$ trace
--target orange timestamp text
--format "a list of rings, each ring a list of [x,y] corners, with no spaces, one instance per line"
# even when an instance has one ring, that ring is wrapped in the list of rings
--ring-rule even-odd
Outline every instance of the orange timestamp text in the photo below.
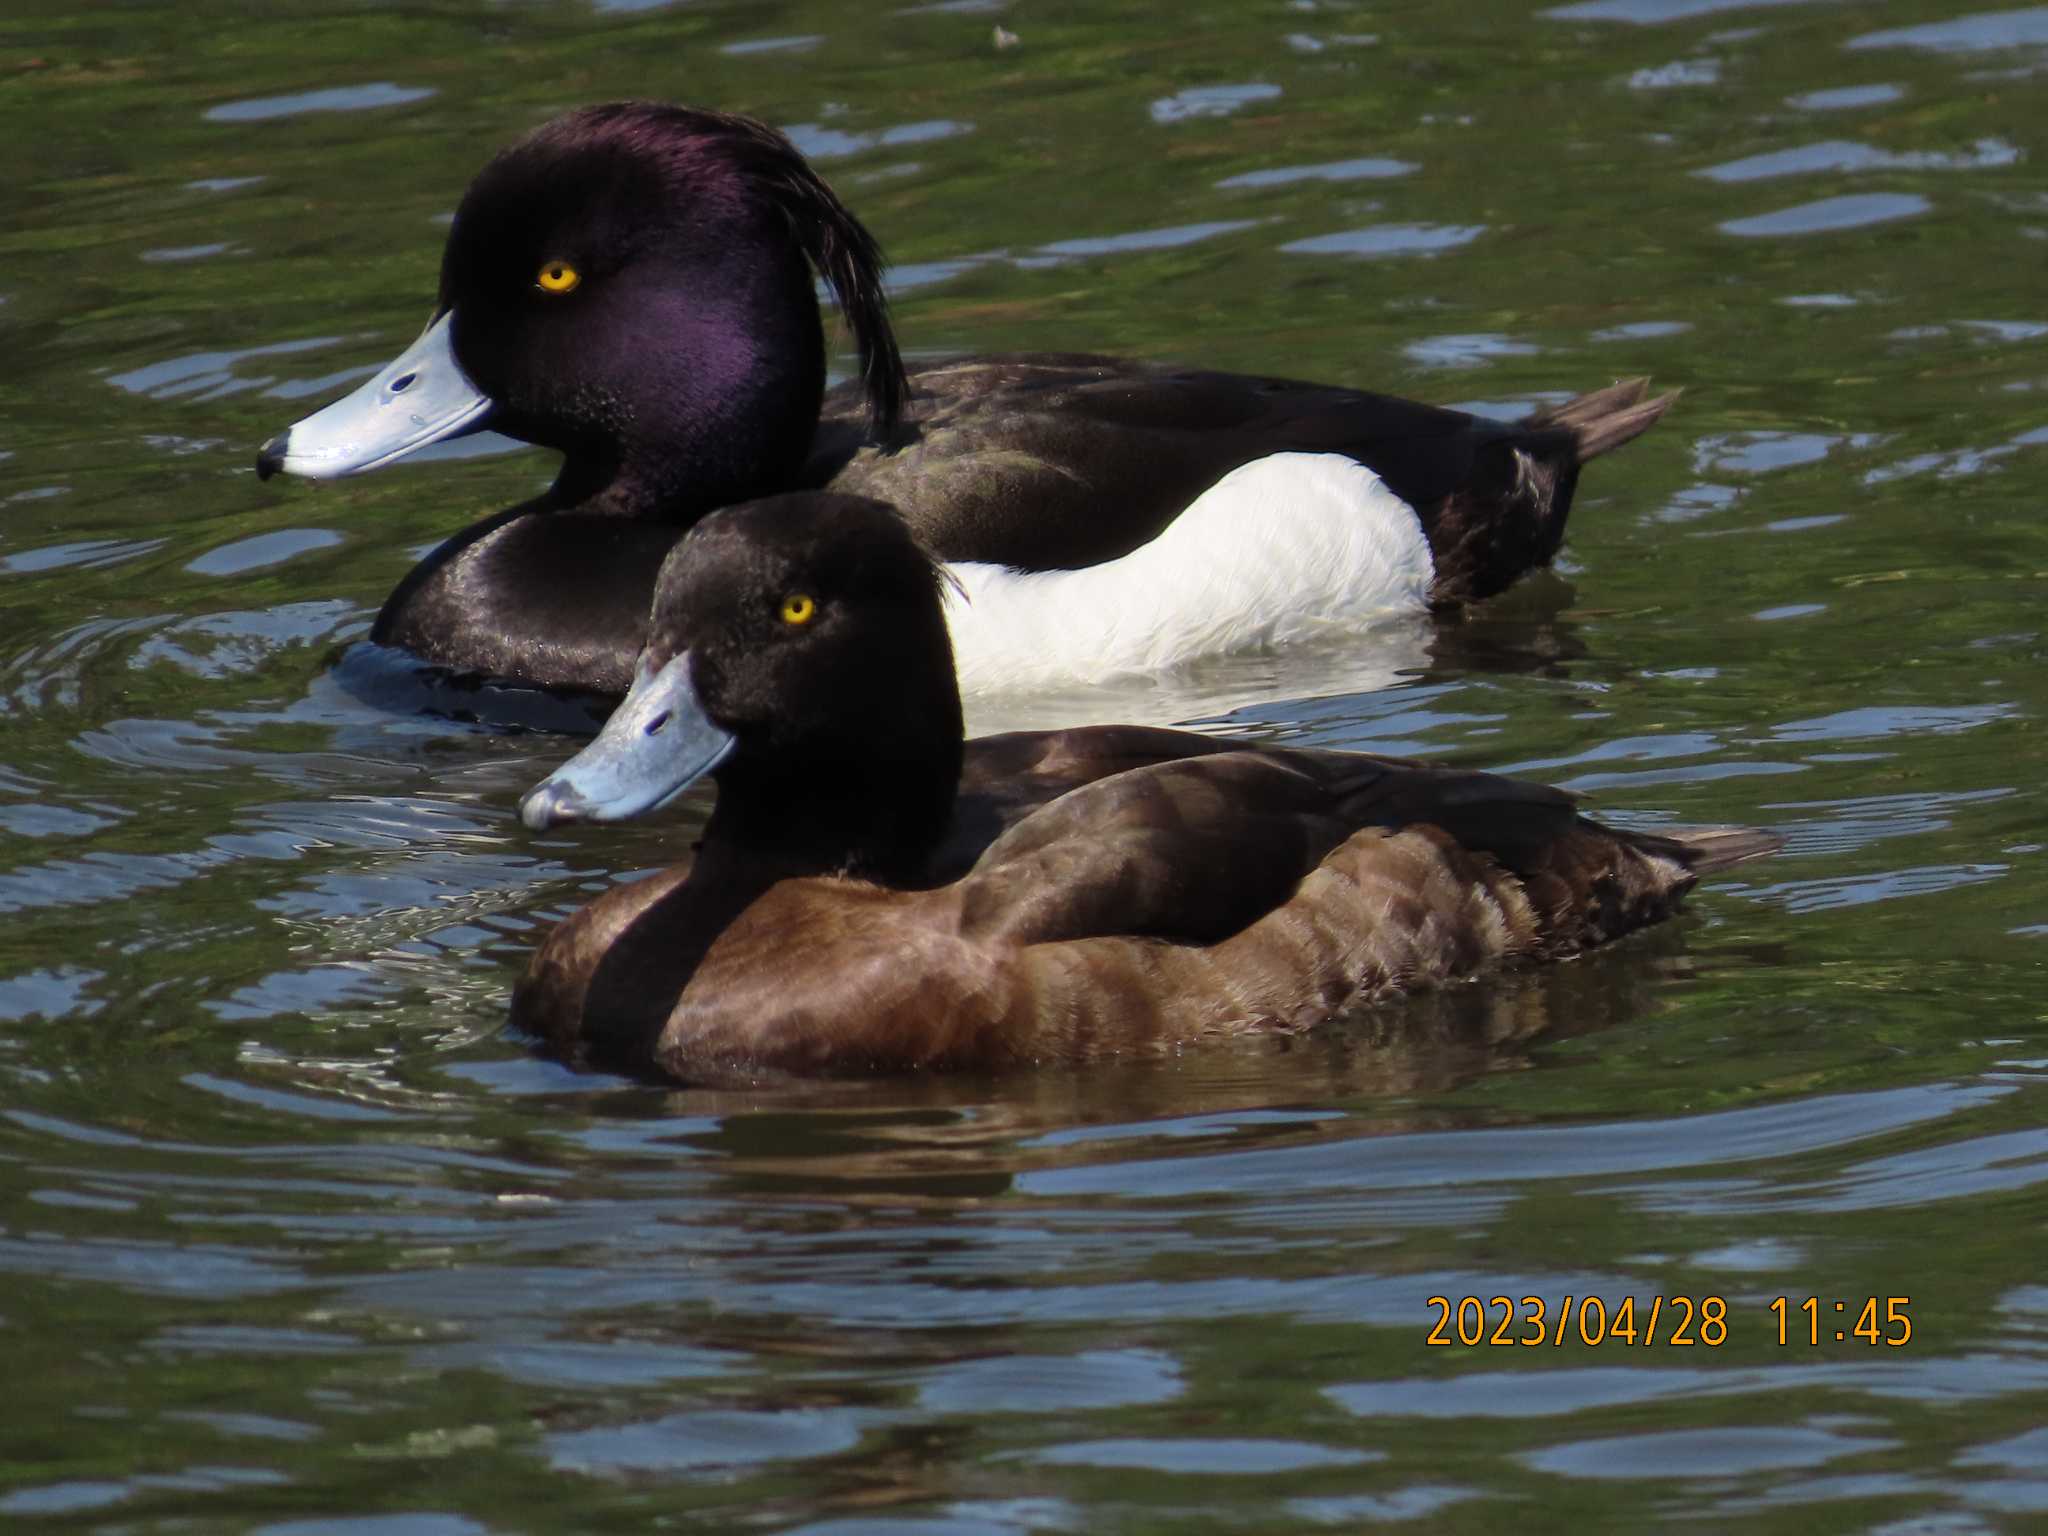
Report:
[[[1563,1348],[1566,1344],[1719,1348],[1730,1336],[1728,1301],[1720,1295],[1659,1295],[1640,1302],[1631,1294],[1611,1303],[1599,1296],[1564,1296],[1554,1303],[1548,1297],[1496,1295],[1435,1296],[1425,1299],[1437,1317],[1424,1342],[1431,1346]],[[1913,1335],[1908,1296],[1844,1299],[1780,1296],[1767,1303],[1775,1322],[1775,1343],[1781,1347],[1853,1342],[1896,1348],[1906,1345]]]
[[[1804,1344],[1816,1347],[1827,1341],[1853,1342],[1897,1348],[1910,1342],[1914,1330],[1908,1313],[1910,1297],[1897,1296],[1844,1299],[1778,1296],[1768,1304],[1776,1320],[1776,1343],[1781,1346]]]

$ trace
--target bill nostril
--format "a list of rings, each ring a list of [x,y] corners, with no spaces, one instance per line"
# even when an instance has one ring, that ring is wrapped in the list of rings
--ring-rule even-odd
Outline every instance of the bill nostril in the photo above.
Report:
[[[397,394],[405,392],[416,382],[418,376],[416,372],[408,372],[393,379],[388,386],[390,393]]]
[[[663,711],[647,723],[644,728],[645,734],[651,736],[657,734],[665,728],[672,718],[672,711]]]

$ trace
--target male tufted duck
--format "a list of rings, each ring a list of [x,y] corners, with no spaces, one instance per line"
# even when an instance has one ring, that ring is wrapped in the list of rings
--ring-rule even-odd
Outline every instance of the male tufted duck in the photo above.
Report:
[[[658,566],[681,532],[714,508],[781,491],[824,487],[891,500],[953,572],[946,603],[962,684],[970,691],[1081,683],[1340,631],[1371,614],[1488,596],[1557,551],[1581,464],[1647,430],[1675,396],[1648,397],[1640,379],[1615,385],[1512,424],[1346,388],[1078,355],[983,356],[904,370],[888,320],[878,246],[782,133],[739,115],[647,103],[616,103],[566,112],[494,158],[465,193],[446,243],[436,317],[414,345],[365,384],[264,445],[256,467],[318,478],[358,473],[483,425],[565,453],[551,490],[456,534],[412,570],[383,606],[371,638],[456,670],[615,696],[630,684]],[[813,268],[829,283],[860,347],[861,377],[829,392]]]
[[[1213,1036],[1311,1027],[1360,1002],[1502,965],[1567,956],[1669,915],[1699,873],[1773,850],[1771,834],[1741,829],[1612,830],[1580,816],[1567,792],[1486,774],[1343,751],[1272,747],[1164,729],[1114,725],[964,739],[942,599],[947,577],[892,508],[864,498],[814,492],[768,498],[706,516],[664,563],[633,688],[594,743],[524,797],[520,813],[529,829],[636,815],[665,805],[701,775],[716,779],[716,803],[693,860],[607,892],[562,923],[540,946],[512,1002],[514,1023],[575,1063],[693,1082],[920,1068],[984,1069],[1175,1047]]]

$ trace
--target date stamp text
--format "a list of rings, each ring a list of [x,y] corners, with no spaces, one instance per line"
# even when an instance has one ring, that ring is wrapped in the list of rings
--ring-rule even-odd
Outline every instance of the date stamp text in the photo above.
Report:
[[[1552,1348],[1579,1347],[1720,1347],[1729,1342],[1732,1326],[1728,1299],[1718,1295],[1622,1296],[1611,1301],[1598,1295],[1550,1297],[1497,1295],[1429,1296],[1425,1303],[1436,1316],[1424,1342],[1431,1346]],[[1909,1296],[1841,1298],[1780,1296],[1770,1300],[1758,1322],[1763,1337],[1782,1347],[1848,1343],[1897,1348],[1912,1340]]]

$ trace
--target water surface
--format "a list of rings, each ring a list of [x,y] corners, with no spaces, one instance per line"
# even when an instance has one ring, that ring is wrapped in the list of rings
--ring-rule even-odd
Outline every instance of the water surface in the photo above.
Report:
[[[0,21],[0,88],[19,152],[0,178],[0,708],[0,1266],[15,1391],[0,1462],[0,1525],[83,1532],[471,1533],[730,1528],[882,1533],[1352,1528],[2020,1532],[2048,1512],[2048,1293],[2040,1267],[2048,1140],[2048,888],[2041,826],[2048,352],[2043,9],[1617,0],[1575,6],[1269,3],[1182,13],[981,3],[852,12],[815,3],[347,3],[279,22],[230,5],[75,7],[21,0]],[[1126,714],[1506,768],[1585,791],[1615,819],[1772,825],[1788,851],[1708,884],[1684,920],[1583,962],[1366,1013],[1310,1035],[1099,1069],[752,1093],[671,1092],[557,1070],[502,1031],[506,992],[540,931],[610,880],[666,861],[702,818],[529,837],[511,811],[565,744],[398,709],[337,659],[421,549],[546,482],[547,456],[492,443],[333,486],[255,482],[253,446],[410,341],[428,310],[448,212],[487,151],[567,104],[641,94],[751,111],[795,133],[895,257],[899,329],[911,352],[1093,348],[1340,381],[1510,414],[1639,372],[1686,393],[1657,431],[1587,474],[1559,568],[1444,626],[1392,624],[1327,653],[1241,660],[1088,696],[1013,701],[1009,719]],[[1576,1302],[1560,1342],[1429,1345],[1438,1309],[1498,1295]],[[1679,1307],[1711,1298],[1726,1332],[1670,1343]],[[1911,1323],[1902,1346],[1855,1336],[1869,1298]],[[1636,1343],[1591,1328],[1584,1298],[1635,1317]]]

